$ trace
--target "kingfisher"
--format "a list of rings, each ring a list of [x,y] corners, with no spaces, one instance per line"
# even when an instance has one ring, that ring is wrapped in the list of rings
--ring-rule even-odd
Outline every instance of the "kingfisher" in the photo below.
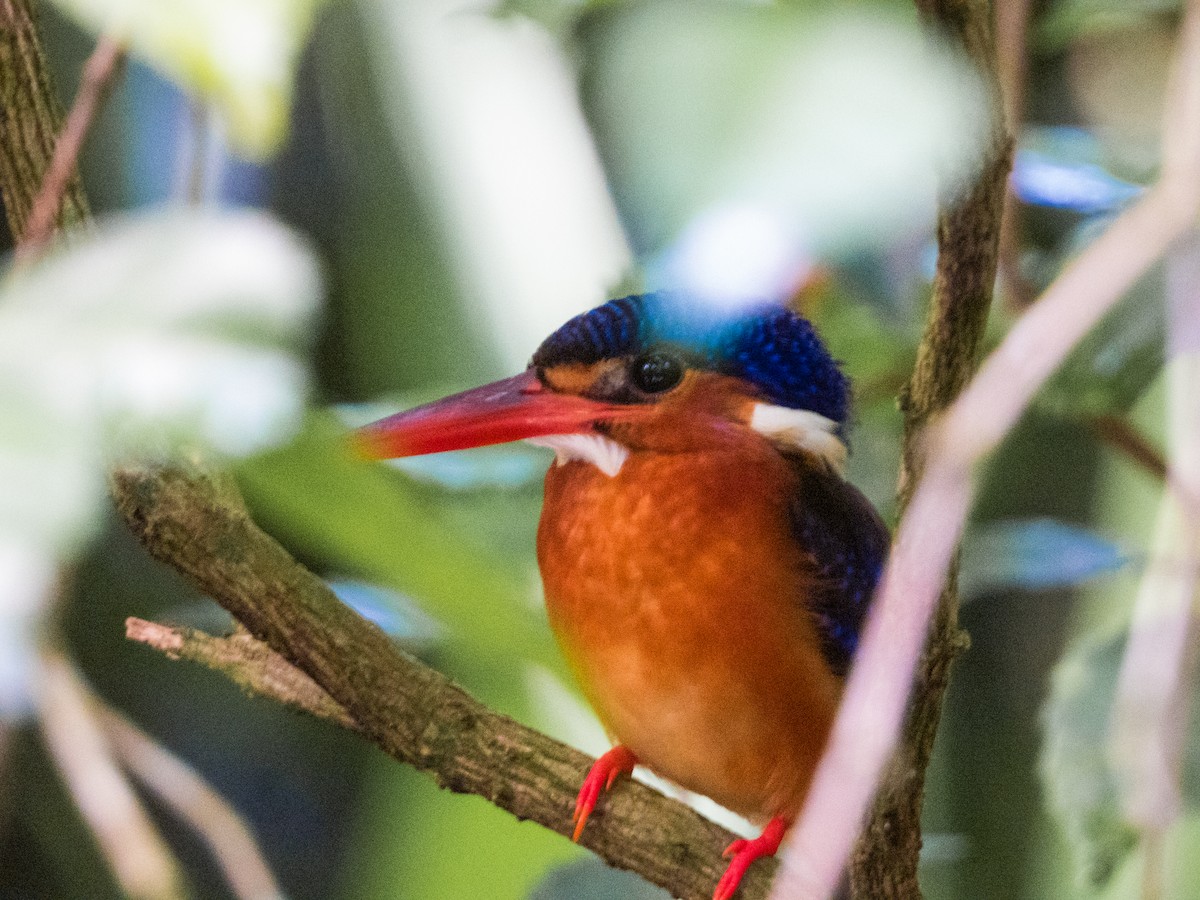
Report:
[[[595,762],[581,785],[573,816],[577,841],[603,793],[638,764],[765,827],[758,838],[735,840],[724,852],[730,860],[713,900],[730,900],[752,862],[774,854],[800,810],[832,725],[866,612],[888,551],[890,533],[869,501],[844,478],[850,399],[849,382],[808,320],[780,304],[760,303],[719,310],[672,291],[616,298],[565,323],[538,347],[524,373],[391,416],[357,431],[354,442],[366,457],[383,459],[457,450],[523,439],[553,449],[537,537],[537,553],[550,626],[577,682],[615,744]]]

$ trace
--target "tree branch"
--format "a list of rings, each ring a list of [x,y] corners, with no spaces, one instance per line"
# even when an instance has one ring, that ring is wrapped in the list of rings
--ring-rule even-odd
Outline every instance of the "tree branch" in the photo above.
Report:
[[[991,4],[974,0],[916,0],[923,17],[958,43],[985,79],[990,101],[990,138],[977,177],[965,194],[944,203],[938,217],[938,258],[932,297],[914,371],[899,400],[904,416],[903,456],[898,484],[899,509],[903,515],[924,468],[923,434],[928,424],[958,396],[976,368],[995,281],[1001,222],[1013,146],[1004,125],[992,29]],[[935,739],[951,665],[970,642],[958,626],[957,564],[947,575],[916,675],[904,733],[849,865],[853,896],[869,898],[919,898],[917,874],[921,844],[921,812],[926,771]]]
[[[0,135],[0,187],[10,232],[15,238],[22,235],[53,155],[63,112],[52,89],[34,18],[32,0],[0,0]],[[78,172],[72,171],[66,181],[56,223],[63,228],[88,218],[88,207]]]
[[[243,631],[227,637],[216,637],[193,629],[163,625],[134,617],[126,619],[126,637],[158,650],[169,658],[189,660],[221,673],[248,692],[299,710],[352,731],[361,732],[361,728],[345,709],[314,681],[264,643]]]
[[[177,569],[224,607],[256,637],[309,676],[357,723],[363,734],[391,756],[430,775],[443,789],[482,796],[522,820],[529,819],[568,837],[573,831],[571,816],[578,788],[592,761],[585,755],[484,707],[446,677],[400,652],[382,631],[342,604],[321,580],[294,561],[280,545],[254,525],[226,482],[196,469],[127,467],[113,474],[113,493],[123,518],[152,554]],[[680,898],[707,899],[724,868],[720,850],[736,837],[687,807],[635,782],[620,782],[607,797],[580,841],[611,865],[636,872]],[[764,896],[774,864],[759,864],[747,879],[741,895],[747,900]],[[186,639],[174,652],[193,655]]]
[[[899,734],[912,683],[920,693],[929,689],[918,673],[928,673],[929,653],[917,664],[930,621],[935,623],[929,652],[937,650],[947,618],[943,576],[953,570],[956,547],[971,503],[973,467],[1002,441],[1046,379],[1061,365],[1067,354],[1144,272],[1193,226],[1200,207],[1200,0],[1189,0],[1166,99],[1162,176],[1065,270],[1022,317],[927,436],[928,457],[893,546],[826,751],[814,779],[807,807],[782,863],[780,884],[795,890],[797,896],[827,896],[837,882],[842,862]],[[916,878],[880,881],[877,896],[917,896]],[[930,706],[923,693],[913,696],[906,739],[921,733],[921,716]],[[895,766],[879,805],[909,773]],[[893,827],[915,824],[898,818]]]
[[[23,230],[17,253],[18,262],[27,262],[38,255],[52,236],[70,183],[78,179],[77,162],[96,115],[124,58],[123,48],[113,37],[101,37],[84,66],[80,86],[54,147],[53,153]]]

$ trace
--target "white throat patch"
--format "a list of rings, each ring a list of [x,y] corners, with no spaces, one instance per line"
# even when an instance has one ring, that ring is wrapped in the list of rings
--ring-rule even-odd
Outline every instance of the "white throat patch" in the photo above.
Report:
[[[774,443],[785,448],[798,449],[815,455],[822,459],[837,473],[843,474],[847,455],[847,447],[836,435],[837,423],[812,411],[795,409],[763,403],[756,403],[750,419],[750,427],[762,434]]]
[[[629,449],[607,437],[597,434],[560,434],[526,439],[528,443],[553,449],[556,455],[555,465],[561,465],[574,460],[589,462],[609,477],[615,477],[621,469],[629,455]]]

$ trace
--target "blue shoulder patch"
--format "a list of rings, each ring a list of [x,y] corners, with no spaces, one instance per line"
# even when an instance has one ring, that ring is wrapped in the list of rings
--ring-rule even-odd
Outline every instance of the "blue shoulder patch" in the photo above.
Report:
[[[543,342],[534,355],[532,364],[539,367],[571,362],[590,364],[604,359],[639,353],[659,345],[676,346],[689,355],[699,367],[747,380],[757,386],[772,404],[811,411],[844,425],[848,416],[849,384],[808,320],[777,304],[763,304],[740,309],[725,314],[688,301],[684,295],[662,292],[619,298],[571,319]]]
[[[790,506],[792,532],[797,544],[806,551],[816,579],[811,594],[802,599],[813,616],[827,663],[835,674],[845,675],[857,647],[862,626],[889,551],[891,535],[870,502],[854,487],[835,475],[815,469],[799,459],[795,463],[799,482]]]

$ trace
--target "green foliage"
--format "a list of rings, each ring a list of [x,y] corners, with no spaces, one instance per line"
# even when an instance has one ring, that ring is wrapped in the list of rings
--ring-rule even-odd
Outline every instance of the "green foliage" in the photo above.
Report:
[[[1043,409],[1058,415],[1077,417],[1108,414],[1124,415],[1145,392],[1162,369],[1165,348],[1162,274],[1157,272],[1142,279],[1098,326],[1086,336],[1040,393],[1038,403]]]
[[[1053,810],[1061,822],[1078,859],[1080,878],[1094,888],[1109,885],[1122,867],[1127,867],[1138,842],[1137,831],[1123,816],[1118,803],[1116,779],[1107,757],[1112,703],[1116,692],[1117,678],[1126,642],[1124,633],[1082,639],[1057,665],[1044,715],[1045,733],[1042,768]],[[1187,737],[1182,770],[1183,797],[1188,814],[1194,819],[1200,812],[1200,721],[1193,715]],[[1195,877],[1194,855],[1175,855],[1172,878]],[[1195,847],[1198,834],[1194,825],[1173,839]],[[1136,892],[1120,889],[1120,881],[1106,897],[1136,896]],[[1193,690],[1200,687],[1200,677],[1196,677]],[[1187,897],[1195,894],[1181,893],[1170,896]]]
[[[1039,48],[1048,51],[1062,50],[1072,41],[1086,36],[1114,31],[1141,24],[1153,17],[1176,12],[1181,8],[1180,0],[1058,0],[1050,6],[1050,12],[1042,18],[1037,29],[1036,37]]]
[[[215,103],[224,115],[232,142],[245,154],[259,159],[277,151],[285,135],[292,98],[295,69],[322,0],[53,0],[62,11],[95,32],[115,35],[128,44],[131,52],[189,90]]]

